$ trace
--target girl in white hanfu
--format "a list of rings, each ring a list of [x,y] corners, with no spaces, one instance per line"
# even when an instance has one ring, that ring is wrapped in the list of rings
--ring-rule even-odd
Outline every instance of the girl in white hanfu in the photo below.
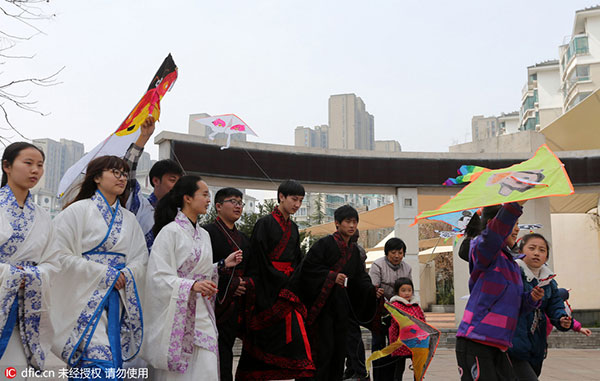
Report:
[[[156,381],[169,380],[218,380],[218,347],[216,322],[214,312],[218,266],[233,267],[242,261],[241,251],[233,253],[219,263],[212,264],[212,248],[209,233],[198,225],[198,215],[206,213],[210,200],[208,186],[199,176],[188,176],[181,177],[171,191],[160,200],[155,211],[155,239],[150,256],[146,278],[146,290],[145,313],[147,333],[144,345],[144,357],[154,367],[152,379]]]
[[[28,366],[38,369],[43,369],[46,358],[49,352],[53,333],[49,315],[50,302],[49,300],[50,280],[58,270],[58,261],[50,253],[49,246],[52,240],[53,231],[50,217],[48,213],[35,204],[29,190],[36,185],[43,174],[44,154],[40,149],[29,143],[20,142],[12,144],[5,148],[2,158],[2,177],[0,194],[0,370],[8,372],[5,376],[15,379],[21,379],[21,371]]]
[[[143,233],[133,214],[122,207],[129,168],[123,159],[115,156],[103,156],[90,161],[79,194],[54,220],[56,237],[53,248],[60,256],[62,272],[53,285],[53,304],[51,314],[55,330],[52,350],[72,368],[78,368],[72,374],[88,375],[97,380],[116,379],[123,362],[134,358],[141,348],[143,333],[141,296],[148,254]]]

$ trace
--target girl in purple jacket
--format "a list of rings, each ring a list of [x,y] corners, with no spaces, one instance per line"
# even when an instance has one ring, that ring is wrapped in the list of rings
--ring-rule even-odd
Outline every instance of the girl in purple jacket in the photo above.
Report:
[[[524,292],[520,270],[510,250],[514,245],[519,231],[517,222],[522,212],[522,203],[516,202],[483,208],[481,219],[474,217],[469,224],[472,239],[468,248],[468,257],[470,273],[469,285],[470,296],[457,332],[456,353],[461,381],[482,380],[490,381],[499,380],[513,380],[515,376],[506,351],[511,345],[519,315],[530,311],[538,306],[543,295],[543,290],[537,286],[529,293]],[[479,222],[483,230],[478,234],[473,234],[473,229]],[[464,255],[465,249],[461,246]]]

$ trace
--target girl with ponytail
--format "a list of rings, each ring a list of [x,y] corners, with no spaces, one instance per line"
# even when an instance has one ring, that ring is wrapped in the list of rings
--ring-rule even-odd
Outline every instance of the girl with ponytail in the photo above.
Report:
[[[209,233],[198,225],[198,215],[206,213],[210,200],[208,185],[197,176],[187,175],[180,178],[171,190],[159,202],[155,210],[155,223],[153,231],[156,236],[149,259],[146,285],[147,291],[145,323],[148,328],[145,340],[145,359],[154,367],[153,380],[218,380],[218,349],[216,321],[214,311],[218,277],[218,266],[233,267],[242,261],[241,251],[230,254],[223,263],[213,264],[212,248]]]

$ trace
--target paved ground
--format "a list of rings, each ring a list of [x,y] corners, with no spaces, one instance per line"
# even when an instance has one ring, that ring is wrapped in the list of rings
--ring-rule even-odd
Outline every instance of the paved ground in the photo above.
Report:
[[[595,350],[575,349],[550,349],[540,377],[540,381],[571,381],[600,380],[600,349]],[[437,351],[424,379],[427,380],[459,380],[456,362],[455,353],[451,350],[441,349]],[[413,380],[412,372],[404,372],[403,380]]]
[[[550,349],[548,357],[545,361],[540,381],[575,381],[600,380],[600,349]],[[425,377],[426,381],[435,380],[459,380],[454,350],[442,349],[438,349]],[[58,368],[62,366],[60,360],[53,356],[48,361],[51,368],[58,372]],[[412,381],[412,372],[406,370],[403,380]],[[30,380],[43,380],[43,378],[30,378]],[[5,379],[3,374],[0,374],[0,379]]]

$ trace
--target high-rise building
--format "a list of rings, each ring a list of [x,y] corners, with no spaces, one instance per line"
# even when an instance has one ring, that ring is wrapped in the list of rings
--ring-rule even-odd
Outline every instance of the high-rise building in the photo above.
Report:
[[[567,111],[579,103],[600,86],[600,5],[576,11],[572,33],[564,44],[559,47],[560,77],[562,84],[563,112]]]
[[[319,125],[321,126],[316,126],[312,129],[307,127],[300,126],[295,128],[295,146],[300,146],[322,148],[328,148],[328,131],[329,129],[327,125]]]
[[[558,60],[549,60],[527,67],[528,81],[522,90],[521,106],[520,111],[520,130],[534,130],[538,131],[543,128],[563,113],[562,103],[560,73]]]
[[[188,133],[192,135],[197,135],[199,136],[208,137],[211,132],[210,128],[195,121],[195,119],[208,117],[212,116],[206,113],[199,113],[197,114],[190,114],[189,117],[188,129]],[[231,141],[247,141],[246,134],[237,133],[231,135]],[[219,133],[215,135],[215,139],[224,140],[228,138],[227,134],[223,133]]]
[[[329,101],[329,148],[338,149],[350,149],[371,150],[375,150],[374,137],[374,117],[366,111],[365,105],[361,98],[353,94],[340,94],[330,96]]]
[[[64,173],[84,155],[84,148],[83,144],[72,140],[62,139],[58,142],[51,139],[34,139],[33,144],[39,147],[45,153],[44,174],[38,183],[31,191],[33,197],[35,202],[46,209],[52,214],[58,213],[60,207],[56,196],[59,183]]]

